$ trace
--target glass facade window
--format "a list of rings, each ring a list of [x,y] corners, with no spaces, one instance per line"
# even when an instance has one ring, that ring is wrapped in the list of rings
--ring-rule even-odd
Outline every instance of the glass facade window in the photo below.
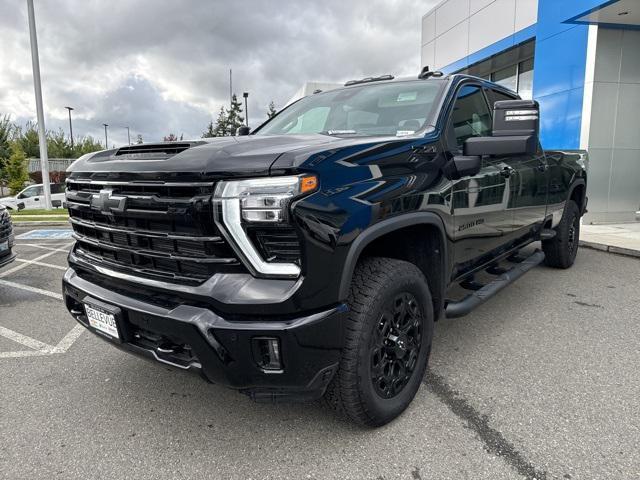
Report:
[[[530,40],[500,53],[468,67],[458,72],[473,75],[490,80],[518,93],[524,99],[532,99],[533,71],[533,59],[535,51],[535,40]]]
[[[517,91],[523,99],[532,99],[533,75],[533,58],[532,58],[519,63],[518,68],[518,84]]]
[[[510,89],[510,90],[517,91],[518,85],[518,70],[517,65],[513,65],[496,71],[491,74],[491,80],[496,83]]]

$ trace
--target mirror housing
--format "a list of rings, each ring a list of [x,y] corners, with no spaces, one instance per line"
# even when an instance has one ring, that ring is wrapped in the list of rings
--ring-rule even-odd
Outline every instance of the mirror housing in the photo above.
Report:
[[[464,155],[504,155],[535,154],[538,148],[539,138],[539,105],[537,101],[531,100],[504,100],[495,102],[493,112],[493,118],[492,137],[470,137],[464,144]]]
[[[237,128],[236,133],[237,136],[246,136],[250,134],[250,127],[244,125]]]
[[[457,180],[464,177],[473,176],[479,173],[482,161],[480,156],[457,155],[450,159],[442,168],[445,177],[450,180]]]

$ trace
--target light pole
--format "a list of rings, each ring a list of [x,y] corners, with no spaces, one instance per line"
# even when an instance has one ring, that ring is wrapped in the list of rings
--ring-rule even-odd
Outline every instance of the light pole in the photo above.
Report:
[[[131,145],[130,134],[130,127],[128,126],[123,127],[126,128],[127,132],[128,142],[129,147]]]
[[[103,123],[104,128],[105,132],[105,149],[108,149],[108,142],[107,129],[109,125],[105,123]]]
[[[73,107],[66,106],[68,107],[63,107],[68,110],[69,119],[70,137],[71,146],[72,150],[74,146],[73,133],[72,128],[72,124],[71,111],[75,110],[74,109]]]
[[[247,128],[249,126],[248,117],[248,99],[249,93],[247,92],[243,92],[244,101],[245,105],[245,118]]]
[[[33,0],[27,0],[28,14],[28,19],[32,59],[32,65],[37,114],[39,143],[43,189],[45,200],[45,207],[48,211],[52,208],[50,186],[49,169],[45,127],[41,83],[36,29],[34,7]]]

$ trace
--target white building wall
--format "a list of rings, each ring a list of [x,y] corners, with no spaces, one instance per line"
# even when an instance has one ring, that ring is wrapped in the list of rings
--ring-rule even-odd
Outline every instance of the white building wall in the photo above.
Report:
[[[589,121],[589,127],[581,146],[589,151],[589,175],[588,180],[589,212],[585,218],[586,222],[598,222],[635,221],[635,211],[640,210],[640,136],[638,132],[638,113],[640,109],[640,30],[609,29],[598,27],[595,57],[590,65],[591,77],[586,79],[585,90],[591,95],[591,107],[587,118],[583,115],[583,124]]]
[[[421,60],[422,66],[428,65],[432,70],[444,67],[536,23],[538,0],[444,0],[422,18],[422,41]]]

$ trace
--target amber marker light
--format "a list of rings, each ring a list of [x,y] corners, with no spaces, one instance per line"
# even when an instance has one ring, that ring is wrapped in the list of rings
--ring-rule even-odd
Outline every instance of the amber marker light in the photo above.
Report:
[[[313,175],[314,176],[309,176],[301,177],[300,182],[300,193],[307,193],[316,190],[318,186],[318,182],[317,177]]]

